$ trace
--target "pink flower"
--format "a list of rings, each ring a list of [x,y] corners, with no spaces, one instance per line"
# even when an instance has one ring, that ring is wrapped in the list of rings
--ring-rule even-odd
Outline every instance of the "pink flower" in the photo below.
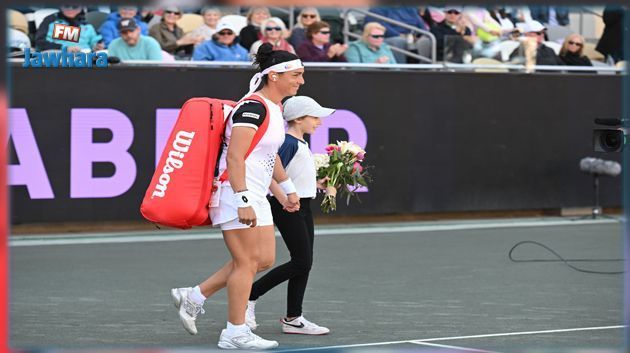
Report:
[[[326,151],[328,155],[332,155],[333,151],[340,151],[340,147],[336,145],[328,145],[325,147],[325,151]]]
[[[364,157],[365,157],[365,153],[363,152],[359,152],[356,156],[359,161],[363,161]]]
[[[363,170],[363,168],[359,162],[355,162],[353,165],[353,168],[352,173],[356,173],[355,172],[361,173]]]

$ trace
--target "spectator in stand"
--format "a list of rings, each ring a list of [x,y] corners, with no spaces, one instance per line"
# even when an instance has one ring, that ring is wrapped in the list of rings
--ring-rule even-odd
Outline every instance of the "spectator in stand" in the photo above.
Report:
[[[199,27],[192,32],[193,36],[201,36],[203,39],[203,41],[211,40],[213,36],[217,31],[217,25],[222,15],[221,10],[215,7],[206,7],[201,10],[201,14],[204,20],[204,24]]]
[[[390,48],[384,41],[386,28],[376,21],[365,24],[362,39],[349,44],[348,49],[345,54],[348,62],[363,63],[395,64],[396,62],[395,58]]]
[[[387,7],[372,7],[369,11],[374,13],[406,24],[420,29],[429,30],[429,28],[422,19],[418,8],[409,6],[389,6]],[[385,42],[390,45],[403,49],[415,48],[416,39],[414,33],[408,29],[368,16],[366,16],[365,23],[372,22],[378,22],[386,28],[386,34]],[[406,63],[406,55],[396,52],[394,55],[398,63]]]
[[[306,28],[313,23],[321,21],[320,15],[317,9],[313,7],[306,7],[300,11],[298,16],[298,20],[294,27],[288,40],[291,45],[295,48],[298,48],[306,39]]]
[[[247,50],[238,43],[236,39],[236,30],[232,23],[225,21],[220,21],[217,26],[217,33],[214,35],[212,40],[205,41],[195,48],[192,58],[193,61],[249,61],[249,56]]]
[[[38,51],[51,50],[60,50],[65,47],[68,52],[91,51],[101,50],[105,48],[101,35],[98,34],[94,27],[85,20],[85,14],[80,6],[72,5],[65,5],[60,7],[60,11],[45,18],[40,25],[36,33],[35,43],[35,47]],[[55,24],[63,24],[73,26],[80,27],[80,31],[79,42],[76,43],[57,39],[53,39],[53,30]]]
[[[252,58],[257,52],[259,47],[264,43],[269,43],[273,46],[273,50],[281,50],[296,54],[294,47],[284,38],[287,31],[284,23],[279,17],[272,17],[261,22],[261,31],[263,38],[252,45],[250,51]]]
[[[532,20],[538,21],[538,22],[546,24],[549,26],[567,26],[570,24],[569,15],[569,10],[567,7],[551,6],[529,6],[531,16]]]
[[[319,21],[313,23],[307,27],[306,32],[307,40],[301,44],[297,50],[297,54],[302,61],[311,62],[345,62],[347,61],[343,53],[348,49],[348,44],[330,44],[330,26],[325,21]]]
[[[160,22],[152,26],[149,31],[150,35],[156,39],[161,46],[162,49],[172,55],[182,58],[189,57],[193,50],[193,46],[204,39],[200,36],[194,36],[192,33],[184,34],[183,29],[177,25],[176,21],[181,18],[182,12],[178,7],[170,6],[164,9],[163,17]]]
[[[564,62],[557,56],[552,48],[548,47],[544,44],[545,30],[547,29],[539,22],[534,20],[524,24],[523,29],[524,34],[526,38],[534,38],[536,42],[537,46],[536,53],[536,65],[564,65]]]
[[[583,55],[584,39],[581,35],[573,33],[567,36],[560,51],[559,57],[565,65],[572,66],[592,66],[592,63],[589,58]]]
[[[117,26],[119,33],[119,37],[113,40],[110,44],[108,50],[108,55],[117,57],[122,60],[147,60],[162,61],[162,52],[159,44],[154,38],[147,36],[141,34],[141,28],[137,23],[134,18],[121,18]]]
[[[444,9],[445,19],[431,28],[431,33],[433,33],[436,39],[436,56],[438,61],[443,61],[445,57],[444,49],[448,47],[450,51],[449,56],[449,61],[459,63],[463,62],[463,57],[465,50],[470,49],[475,40],[470,29],[466,25],[462,15],[462,8],[455,6],[446,6]]]
[[[603,12],[604,31],[597,45],[596,50],[608,57],[612,58],[616,62],[623,60],[628,55],[624,56],[623,49],[622,35],[624,20],[624,9],[620,6],[607,6]]]
[[[119,37],[118,25],[121,19],[128,19],[133,18],[136,24],[140,29],[142,35],[148,35],[148,27],[146,23],[142,21],[141,17],[138,13],[138,8],[134,6],[124,5],[119,7],[117,12],[110,14],[105,22],[100,26],[99,31],[103,38],[105,45],[108,47],[113,40]]]
[[[242,29],[239,35],[240,41],[242,46],[249,50],[253,44],[257,41],[262,39],[262,35],[260,27],[263,21],[271,17],[269,9],[266,7],[253,7],[248,10],[247,17],[248,25],[243,28]]]

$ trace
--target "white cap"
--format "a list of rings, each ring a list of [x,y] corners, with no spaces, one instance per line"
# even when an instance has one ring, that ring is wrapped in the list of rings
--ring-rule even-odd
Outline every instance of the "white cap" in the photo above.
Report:
[[[216,27],[216,31],[217,33],[225,29],[229,29],[230,30],[236,34],[237,32],[235,25],[228,21],[219,21],[219,22]]]
[[[283,105],[283,116],[286,121],[290,121],[305,116],[311,116],[319,118],[324,118],[334,113],[336,109],[324,108],[312,98],[305,96],[295,96],[286,100]]]
[[[450,10],[454,10],[461,13],[462,11],[463,13],[463,8],[461,6],[451,5],[446,5],[448,6],[444,6],[444,12],[446,12]]]
[[[538,32],[542,31],[546,29],[540,22],[534,20],[527,22],[522,25],[523,26],[517,26],[521,31],[525,33]]]

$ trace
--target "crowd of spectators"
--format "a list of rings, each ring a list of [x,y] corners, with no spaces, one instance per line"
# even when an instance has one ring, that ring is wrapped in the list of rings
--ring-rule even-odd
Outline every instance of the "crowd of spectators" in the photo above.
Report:
[[[66,49],[71,52],[105,51],[123,61],[134,60],[168,61],[181,60],[206,61],[250,61],[262,43],[271,43],[275,49],[296,53],[303,61],[322,62],[343,62],[385,64],[431,62],[432,42],[435,37],[436,60],[459,63],[473,63],[476,58],[491,58],[500,62],[523,63],[535,48],[534,59],[536,65],[564,65],[593,66],[593,52],[604,62],[613,64],[624,59],[621,40],[623,10],[619,7],[607,7],[602,14],[605,29],[598,43],[588,43],[581,34],[569,32],[570,9],[565,7],[540,6],[518,7],[464,7],[447,5],[442,7],[381,6],[368,9],[371,14],[359,19],[352,28],[359,39],[345,43],[332,33],[339,30],[339,16],[322,18],[321,9],[306,7],[299,10],[291,29],[286,17],[273,15],[268,7],[250,7],[244,16],[219,7],[208,7],[186,11],[174,5],[158,9],[125,5],[112,9],[95,8],[68,5],[51,12],[38,23],[30,24],[25,35],[11,36],[19,27],[10,28],[10,48],[23,49],[27,46],[39,51]],[[74,43],[53,38],[53,27],[58,23],[81,27],[80,40]],[[16,8],[23,14],[37,12],[33,9]],[[402,22],[405,26],[390,23],[383,18]]]

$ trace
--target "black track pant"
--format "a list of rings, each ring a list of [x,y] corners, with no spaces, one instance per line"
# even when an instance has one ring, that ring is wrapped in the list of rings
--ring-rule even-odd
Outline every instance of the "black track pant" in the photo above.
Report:
[[[269,197],[274,221],[290,253],[290,261],[274,268],[254,283],[250,296],[250,300],[255,300],[279,284],[288,280],[287,307],[287,317],[293,317],[302,315],[302,304],[313,259],[313,250],[314,230],[313,219],[310,207],[311,199],[305,198],[300,199],[300,210],[293,213],[284,211],[281,204],[273,197]]]

